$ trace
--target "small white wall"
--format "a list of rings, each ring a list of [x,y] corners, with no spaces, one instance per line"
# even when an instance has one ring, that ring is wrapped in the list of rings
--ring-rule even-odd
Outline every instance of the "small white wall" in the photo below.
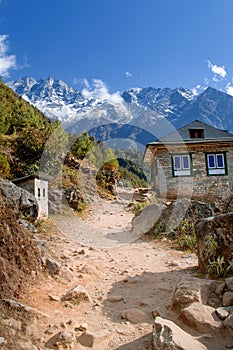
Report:
[[[36,200],[37,198],[38,206],[38,219],[47,219],[48,217],[48,181],[43,180],[35,178],[34,193]]]

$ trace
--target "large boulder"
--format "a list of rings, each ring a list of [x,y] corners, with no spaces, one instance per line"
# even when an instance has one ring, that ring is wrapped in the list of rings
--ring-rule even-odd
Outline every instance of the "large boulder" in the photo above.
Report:
[[[11,182],[9,181],[0,181],[0,189],[2,193],[7,200],[8,204],[13,210],[17,217],[21,214],[25,215],[26,214],[30,215],[32,217],[36,218],[38,214],[38,205],[35,197],[29,192],[17,186]]]
[[[159,228],[160,232],[170,231],[174,230],[179,224],[183,219],[188,219],[194,223],[199,220],[205,218],[213,216],[220,211],[218,207],[217,207],[215,203],[207,203],[195,200],[191,200],[186,198],[180,198],[173,202],[163,209],[159,219],[157,217],[154,223],[153,230]],[[161,231],[161,227],[163,230]]]
[[[137,236],[143,235],[151,229],[160,217],[162,211],[162,207],[156,204],[153,204],[148,206],[143,210],[141,211],[139,215],[135,216],[133,220],[132,221],[132,233]]]
[[[73,346],[74,342],[75,338],[74,338],[73,334],[67,331],[60,331],[51,338],[46,342],[45,347],[51,349],[62,349],[60,348],[70,349],[71,347],[71,343]]]
[[[60,190],[50,190],[48,194],[48,205],[49,213],[52,214],[57,214],[62,213],[62,191]]]
[[[172,299],[172,306],[173,310],[177,310],[179,311],[187,307],[191,304],[197,302],[205,304],[216,307],[220,306],[218,301],[221,300],[221,294],[225,288],[225,282],[198,278],[194,277],[186,277],[180,281],[176,287],[173,294]],[[214,305],[214,295],[216,300],[217,305]]]
[[[145,323],[147,320],[147,315],[142,311],[138,309],[134,308],[126,310],[122,313],[121,317],[126,320],[130,322],[135,324],[140,323]]]
[[[187,307],[181,310],[181,317],[188,326],[195,329],[201,333],[210,332],[219,329],[221,326],[221,321],[217,316],[213,307],[197,302],[193,303]]]
[[[185,324],[201,333],[212,333],[220,329],[224,328],[231,332],[233,326],[232,322],[233,304],[232,294],[231,287],[232,289],[233,278],[229,278],[225,280],[214,280],[202,279],[194,277],[184,277],[177,285],[172,296],[172,303],[171,305],[172,309]]]
[[[77,336],[77,343],[81,345],[82,349],[87,348],[92,348],[96,350],[102,350],[108,348],[107,345],[112,338],[114,333],[108,330],[104,329],[100,331],[95,333],[94,333],[87,331],[83,332],[81,335]],[[80,347],[76,348],[79,349],[79,348]]]
[[[152,339],[153,350],[206,350],[207,348],[201,343],[170,320],[164,319],[160,317],[156,317],[155,320],[153,330],[153,341]]]
[[[198,264],[201,272],[206,273],[208,272],[207,267],[209,266],[211,261],[216,261],[219,257],[219,265],[221,258],[225,269],[227,268],[227,264],[231,262],[233,257],[233,212],[230,213],[218,215],[214,217],[203,219],[197,222],[195,226],[195,231],[197,239],[198,260]],[[221,268],[220,264],[218,268]]]

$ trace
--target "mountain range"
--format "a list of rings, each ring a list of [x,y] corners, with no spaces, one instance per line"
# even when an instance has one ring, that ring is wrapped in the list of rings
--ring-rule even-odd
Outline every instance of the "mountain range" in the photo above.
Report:
[[[61,80],[55,80],[51,77],[37,80],[31,77],[26,77],[14,82],[8,82],[7,85],[26,100],[36,107],[52,120],[59,119],[65,128],[70,132],[79,134],[86,131],[98,139],[109,140],[114,144],[114,140],[120,140],[122,145],[127,141],[144,145],[196,119],[200,120],[213,126],[233,132],[233,97],[210,86],[199,95],[194,94],[192,90],[180,87],[175,89],[167,88],[132,88],[121,93],[98,93],[88,88],[81,90],[75,89]]]

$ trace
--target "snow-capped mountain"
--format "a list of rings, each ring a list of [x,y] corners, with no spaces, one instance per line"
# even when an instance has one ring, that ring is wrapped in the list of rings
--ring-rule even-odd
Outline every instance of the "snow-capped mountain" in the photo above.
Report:
[[[59,119],[67,130],[71,132],[79,133],[87,131],[95,136],[104,138],[119,137],[126,137],[126,130],[130,134],[130,138],[145,143],[153,140],[193,120],[198,119],[210,124],[216,127],[233,131],[233,97],[225,93],[209,87],[201,95],[195,95],[191,90],[183,88],[172,89],[168,88],[163,89],[150,87],[146,88],[132,88],[122,93],[109,94],[102,85],[97,92],[87,87],[81,91],[73,88],[61,80],[55,80],[51,77],[44,79],[37,80],[27,77],[14,82],[7,83],[13,90],[40,110],[51,119]],[[130,128],[121,126],[130,124]],[[102,128],[104,124],[107,128]]]
[[[127,123],[130,119],[130,116],[127,110],[124,106],[123,100],[120,96],[118,101],[116,97],[112,103],[108,100],[101,99],[88,92],[87,90],[80,91],[75,89],[64,82],[60,80],[55,80],[51,77],[38,80],[38,81],[32,78],[26,77],[14,82],[10,82],[6,84],[17,93],[40,110],[47,116],[52,119],[59,119],[65,127],[69,127],[74,123],[83,119],[92,119],[94,113],[96,121],[101,120],[104,122],[111,121]]]
[[[130,103],[134,103],[151,109],[155,111],[159,114],[167,118],[174,119],[178,118],[186,109],[190,103],[195,97],[192,91],[184,88],[174,89],[164,88],[166,89],[148,87],[150,88],[132,88],[122,94],[122,96],[126,102]]]

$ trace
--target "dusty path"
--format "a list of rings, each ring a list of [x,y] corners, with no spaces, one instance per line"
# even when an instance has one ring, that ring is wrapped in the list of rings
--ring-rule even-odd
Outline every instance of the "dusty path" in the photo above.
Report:
[[[59,274],[53,277],[44,277],[25,297],[24,302],[50,315],[50,324],[41,326],[39,336],[44,343],[60,330],[69,330],[73,332],[75,328],[78,335],[83,333],[78,329],[81,324],[86,323],[88,331],[95,334],[96,344],[92,349],[111,350],[117,349],[124,350],[140,350],[150,349],[150,343],[153,320],[152,312],[158,310],[161,315],[170,319],[176,317],[166,307],[169,303],[174,287],[183,276],[191,274],[191,268],[197,265],[197,258],[193,255],[189,256],[177,251],[170,250],[166,243],[151,241],[143,239],[135,240],[130,231],[132,213],[124,209],[128,199],[121,197],[117,201],[107,202],[101,200],[90,207],[87,218],[76,221],[73,216],[55,218],[55,224],[59,231],[50,238],[49,250],[51,255],[63,264]],[[60,301],[60,297],[78,284],[83,285],[89,293],[92,300],[91,304],[86,302],[73,306]],[[138,309],[142,312],[142,319],[137,323],[130,322],[122,318],[127,310]],[[88,349],[78,344],[76,349]],[[57,300],[50,299],[55,296]]]
[[[53,222],[60,231],[64,233],[73,240],[81,244],[98,248],[110,248],[125,244],[131,243],[139,238],[136,234],[132,234],[131,229],[131,222],[134,215],[132,211],[128,209],[128,205],[131,200],[133,195],[133,189],[125,190],[119,189],[117,200],[108,201],[101,199],[89,206],[88,214],[83,220],[72,213],[65,216],[58,216],[53,218]]]

